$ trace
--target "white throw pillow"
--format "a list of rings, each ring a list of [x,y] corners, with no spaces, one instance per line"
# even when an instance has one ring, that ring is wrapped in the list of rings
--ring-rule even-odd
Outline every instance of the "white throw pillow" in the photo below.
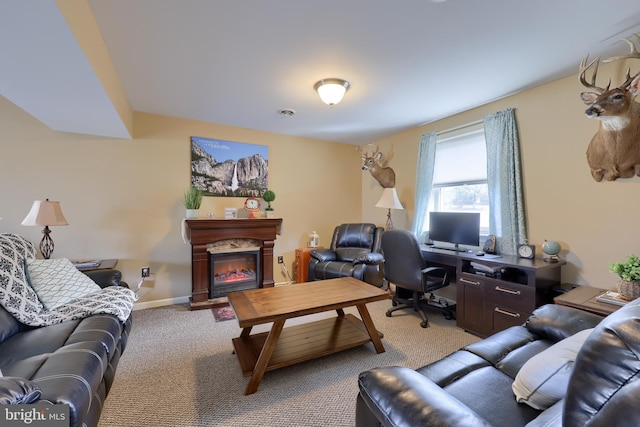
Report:
[[[67,258],[47,259],[38,259],[28,258],[26,262],[26,268],[28,280],[46,310],[52,310],[80,297],[93,293],[99,292],[102,288],[98,285],[86,275],[81,272]]]
[[[586,329],[558,342],[547,349],[534,356],[525,363],[519,371],[513,384],[512,389],[519,403],[525,403],[538,410],[545,410],[554,404],[565,396],[568,383],[576,356],[586,339],[593,329]]]

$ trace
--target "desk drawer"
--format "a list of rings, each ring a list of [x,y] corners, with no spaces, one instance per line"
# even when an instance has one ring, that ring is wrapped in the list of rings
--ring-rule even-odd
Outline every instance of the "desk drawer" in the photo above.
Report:
[[[485,306],[485,317],[488,321],[490,330],[489,334],[492,334],[512,326],[523,325],[531,314],[531,313],[527,311],[518,310],[508,307],[500,306],[486,301]]]
[[[500,281],[487,281],[485,283],[485,296],[487,301],[503,307],[507,307],[513,310],[525,312],[530,312],[534,309],[536,304],[535,289],[526,286],[508,282]]]

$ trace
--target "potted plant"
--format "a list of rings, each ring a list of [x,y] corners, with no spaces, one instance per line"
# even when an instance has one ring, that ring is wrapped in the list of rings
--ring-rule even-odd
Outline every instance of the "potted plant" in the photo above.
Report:
[[[186,210],[186,218],[189,219],[197,218],[203,195],[203,191],[193,185],[184,193],[184,203]]]
[[[624,297],[631,300],[640,297],[640,259],[632,253],[625,261],[609,264],[610,271],[617,274],[620,279],[618,283],[618,292]]]
[[[271,202],[275,200],[276,196],[274,192],[268,189],[263,193],[262,197],[265,202],[267,202],[267,207],[265,208],[266,216],[269,217],[273,217],[274,213],[273,211],[274,211],[273,207],[271,206]]]

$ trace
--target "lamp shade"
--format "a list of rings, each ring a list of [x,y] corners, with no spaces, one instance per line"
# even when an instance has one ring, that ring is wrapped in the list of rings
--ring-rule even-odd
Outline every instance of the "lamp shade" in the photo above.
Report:
[[[348,82],[342,79],[332,78],[327,78],[319,81],[315,83],[314,88],[318,93],[322,101],[328,105],[332,106],[340,102],[351,85]]]
[[[403,209],[402,205],[398,198],[396,188],[384,188],[383,192],[378,202],[376,203],[375,207],[394,209]]]
[[[50,201],[47,199],[44,201],[34,201],[30,211],[24,219],[21,224],[31,226],[39,225],[46,226],[57,226],[68,225],[68,224],[62,212],[59,201]]]

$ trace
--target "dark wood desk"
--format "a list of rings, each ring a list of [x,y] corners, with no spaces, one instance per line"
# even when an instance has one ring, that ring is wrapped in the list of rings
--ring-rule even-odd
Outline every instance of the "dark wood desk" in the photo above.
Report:
[[[421,245],[422,254],[429,265],[446,267],[450,272],[451,281],[456,283],[456,312],[457,326],[480,336],[487,336],[512,326],[523,324],[535,309],[541,305],[553,302],[548,291],[551,287],[560,283],[561,277],[561,268],[566,262],[549,263],[539,259],[525,259],[509,255],[490,255],[478,256],[473,252],[458,252],[434,248],[426,245]],[[496,269],[496,273],[483,275],[473,267],[472,262]]]
[[[557,304],[571,307],[603,316],[607,316],[621,307],[619,306],[597,301],[596,298],[608,290],[587,286],[577,286],[577,287],[568,292],[565,293],[554,298],[554,302]]]

